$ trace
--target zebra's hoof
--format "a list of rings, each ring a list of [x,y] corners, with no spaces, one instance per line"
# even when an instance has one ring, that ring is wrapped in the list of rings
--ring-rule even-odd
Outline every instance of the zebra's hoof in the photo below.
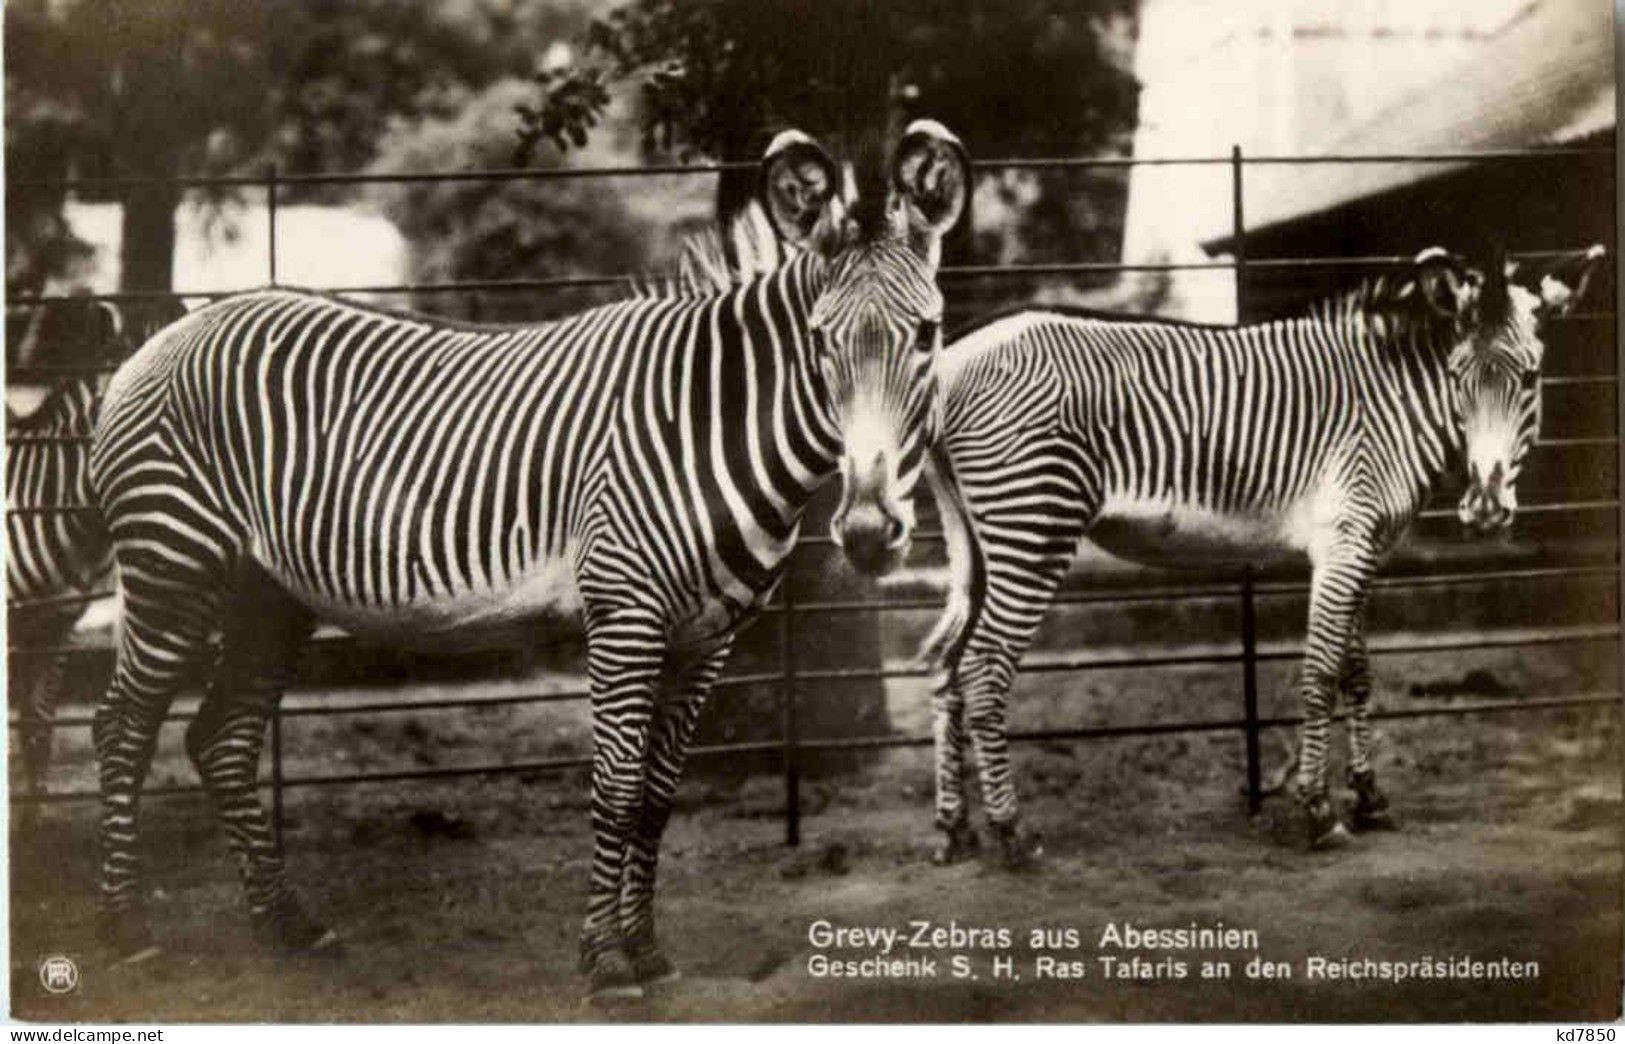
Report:
[[[1350,784],[1355,796],[1355,802],[1351,817],[1351,824],[1356,831],[1381,831],[1397,829],[1397,823],[1392,813],[1388,800],[1375,783],[1374,774],[1369,772],[1351,775]]]
[[[640,999],[644,996],[644,989],[631,962],[618,948],[602,952],[594,958],[589,975],[589,990],[587,1002],[595,1006],[610,1006]]]
[[[336,933],[308,914],[300,902],[290,894],[284,894],[267,909],[255,912],[253,922],[254,935],[261,945],[280,956],[320,955],[342,957],[343,947]]]
[[[1302,806],[1309,849],[1313,851],[1321,851],[1344,847],[1351,839],[1348,830],[1341,821],[1333,804],[1323,790],[1319,795],[1304,801]]]
[[[629,951],[629,959],[636,981],[646,988],[669,984],[678,981],[681,977],[681,973],[671,961],[656,947],[639,948]]]
[[[1020,829],[1013,824],[1006,826],[995,824],[993,829],[999,843],[1001,864],[1008,871],[1025,871],[1034,869],[1040,864],[1043,848],[1040,836]]]
[[[1340,821],[1334,820],[1329,827],[1312,836],[1309,847],[1313,851],[1329,851],[1343,848],[1351,842],[1352,836],[1346,826]]]
[[[977,852],[980,846],[980,840],[975,830],[965,821],[953,826],[938,828],[943,835],[933,852],[932,861],[937,865],[949,865],[959,861]]]
[[[1357,807],[1351,815],[1351,827],[1358,832],[1394,831],[1398,829],[1399,824],[1391,810],[1386,807],[1371,809],[1362,809]]]
[[[118,913],[105,913],[101,915],[95,932],[106,953],[108,967],[115,968],[137,964],[153,959],[161,954],[162,948],[156,943],[149,924],[144,914],[126,911]]]

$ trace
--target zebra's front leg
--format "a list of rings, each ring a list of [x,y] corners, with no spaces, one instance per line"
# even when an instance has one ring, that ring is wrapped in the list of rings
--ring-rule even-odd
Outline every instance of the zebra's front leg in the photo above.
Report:
[[[696,662],[679,670],[666,689],[654,715],[646,757],[643,802],[630,838],[621,901],[621,927],[635,978],[646,987],[676,980],[680,974],[657,943],[653,908],[661,838],[669,821],[690,743],[701,711],[732,649],[731,637]]]
[[[1364,612],[1356,615],[1345,661],[1343,688],[1349,703],[1348,732],[1349,751],[1348,782],[1355,799],[1350,825],[1357,831],[1390,830],[1396,826],[1387,798],[1376,783],[1374,768],[1371,763],[1371,736],[1368,716],[1372,682],[1364,630]]]
[[[1041,840],[1020,826],[1020,814],[1009,756],[1007,714],[1008,699],[1017,668],[1017,654],[1001,649],[987,652],[968,652],[961,663],[962,682],[966,687],[965,725],[975,747],[984,810],[1004,863],[1010,869],[1030,868],[1042,853]]]
[[[628,955],[621,917],[621,904],[630,862],[631,842],[644,807],[647,754],[668,638],[659,613],[641,608],[619,607],[588,612],[588,666],[591,684],[594,746],[590,801],[594,840],[587,911],[581,937],[581,970],[587,974],[593,999],[641,997],[642,987]]]
[[[1345,677],[1346,657],[1360,619],[1374,564],[1371,553],[1358,545],[1341,547],[1314,564],[1311,582],[1308,622],[1299,686],[1304,715],[1298,767],[1298,796],[1305,818],[1309,846],[1314,850],[1341,847],[1350,837],[1330,797],[1326,769],[1328,739],[1336,695]]]
[[[963,643],[959,663],[953,669],[965,702],[965,726],[976,751],[983,806],[1004,864],[1013,870],[1031,867],[1043,851],[1038,835],[1022,829],[1008,746],[1008,703],[1021,657],[1031,643],[1070,561],[1080,531],[1069,526],[1050,535],[1050,543],[1035,561],[1014,564],[990,560],[983,606]],[[987,519],[987,544],[1004,543],[996,535],[997,515]],[[1026,525],[1019,520],[1011,529]]]
[[[220,658],[198,714],[186,731],[186,747],[239,865],[245,896],[257,939],[279,954],[332,949],[338,936],[309,915],[287,882],[283,857],[258,790],[257,776],[267,723],[294,673],[297,653],[314,626],[309,613],[253,566],[244,567],[226,620]]]
[[[964,762],[967,739],[964,723],[964,697],[960,690],[956,671],[951,666],[944,674],[933,694],[933,723],[936,807],[935,826],[944,835],[933,854],[933,860],[940,865],[951,864],[979,848],[976,831],[970,825],[965,793]]]

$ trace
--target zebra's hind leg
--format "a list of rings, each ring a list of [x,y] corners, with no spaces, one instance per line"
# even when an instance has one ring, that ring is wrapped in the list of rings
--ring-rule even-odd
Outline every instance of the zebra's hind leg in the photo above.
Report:
[[[1331,799],[1326,776],[1327,747],[1334,700],[1344,676],[1345,660],[1360,621],[1374,563],[1372,554],[1366,546],[1351,542],[1316,562],[1312,573],[1307,631],[1299,687],[1304,713],[1298,772],[1298,796],[1305,820],[1309,846],[1313,849],[1339,848],[1350,838]]]
[[[958,684],[956,672],[951,666],[944,674],[933,694],[933,717],[936,805],[935,826],[943,835],[933,855],[933,861],[941,865],[950,864],[976,851],[979,846],[976,832],[970,825],[965,793],[964,763],[967,740],[964,722],[965,701]]]
[[[1363,612],[1355,621],[1345,661],[1343,689],[1349,700],[1348,736],[1350,755],[1347,781],[1355,799],[1350,824],[1356,831],[1389,830],[1397,827],[1388,800],[1376,783],[1375,772],[1370,760],[1371,736],[1368,716],[1372,682],[1365,641]]]
[[[628,956],[621,921],[621,899],[629,863],[630,843],[644,805],[646,755],[667,642],[663,618],[657,611],[625,606],[589,606],[587,613],[588,665],[591,686],[594,745],[590,800],[594,839],[587,910],[581,937],[581,968],[589,977],[590,996],[596,1001],[640,997],[643,990]]]
[[[629,841],[621,901],[621,926],[628,956],[636,979],[647,987],[677,980],[680,974],[656,941],[654,910],[655,885],[661,840],[670,817],[691,739],[700,713],[730,653],[732,646],[731,637],[698,661],[677,671],[655,712],[646,755],[643,803]]]
[[[297,653],[313,628],[314,619],[255,564],[246,560],[239,566],[227,608],[220,656],[199,713],[186,732],[186,746],[238,862],[256,937],[275,952],[296,953],[332,947],[337,937],[307,913],[287,883],[282,855],[258,792],[257,777],[266,724],[293,673]]]
[[[20,697],[15,703],[19,752],[27,800],[20,807],[19,827],[25,833],[31,832],[37,820],[38,810],[37,798],[44,794],[53,745],[53,722],[66,665],[66,653],[48,649],[24,649],[13,655],[9,690]],[[44,641],[59,640],[48,635]],[[19,641],[32,639],[18,637]]]
[[[97,934],[114,963],[130,963],[158,953],[139,892],[138,816],[140,793],[151,764],[160,726],[180,686],[206,662],[217,599],[208,588],[191,588],[184,600],[163,585],[150,583],[142,572],[126,568],[123,581],[124,605],[116,666],[108,689],[94,714],[93,733],[101,797],[100,837],[102,850],[100,897]]]

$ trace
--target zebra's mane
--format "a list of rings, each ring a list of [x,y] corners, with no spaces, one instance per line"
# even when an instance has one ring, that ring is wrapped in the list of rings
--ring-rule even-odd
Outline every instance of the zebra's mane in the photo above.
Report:
[[[687,236],[682,243],[675,269],[669,274],[633,281],[633,297],[653,299],[694,299],[720,296],[763,275],[776,271],[794,256],[793,249],[780,242],[760,204],[754,200],[722,229],[714,226]]]
[[[1147,313],[1092,308],[1040,300],[1018,304],[976,317],[948,333],[948,342],[957,342],[1012,315],[1038,311],[1093,321],[1130,324],[1150,324],[1223,333],[1310,318],[1337,325],[1357,321],[1386,336],[1404,338],[1411,333],[1434,333],[1449,322],[1425,307],[1420,300],[1416,270],[1384,273],[1363,279],[1359,284],[1317,299],[1298,312],[1243,324],[1215,323]]]
[[[779,241],[761,205],[754,201],[728,224],[725,234],[715,226],[684,237],[676,266],[669,273],[628,279],[626,300],[700,300],[719,297],[763,275],[779,270],[799,253]],[[517,322],[472,321],[356,299],[337,292],[280,285],[265,290],[281,290],[322,298],[344,306],[388,317],[478,332],[533,329],[537,322]]]
[[[1352,288],[1327,298],[1310,310],[1310,314],[1332,323],[1358,322],[1366,327],[1382,341],[1409,343],[1417,335],[1429,338],[1454,325],[1454,321],[1430,309],[1424,301],[1418,270],[1412,267],[1400,272],[1384,272],[1368,277]]]

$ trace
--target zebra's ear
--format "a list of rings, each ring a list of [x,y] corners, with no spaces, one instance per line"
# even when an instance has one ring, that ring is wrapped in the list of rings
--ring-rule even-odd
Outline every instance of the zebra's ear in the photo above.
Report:
[[[1589,249],[1565,255],[1532,270],[1520,270],[1513,275],[1514,280],[1534,293],[1539,300],[1535,313],[1542,320],[1562,317],[1570,311],[1574,303],[1584,295],[1593,272],[1607,252],[1602,245],[1593,245]]]
[[[783,240],[797,247],[822,251],[833,246],[842,206],[837,194],[840,181],[839,169],[831,157],[814,139],[797,130],[786,130],[775,137],[764,154],[761,171],[761,195],[774,230]]]
[[[1478,297],[1482,279],[1467,271],[1457,257],[1441,247],[1431,247],[1418,254],[1414,260],[1417,269],[1416,280],[1423,300],[1435,313],[1448,318],[1459,320],[1469,317]]]
[[[934,257],[942,236],[955,225],[968,206],[972,180],[968,154],[958,137],[937,121],[921,119],[910,124],[900,140],[894,158],[891,182],[892,197],[902,207],[910,241],[922,253]]]

